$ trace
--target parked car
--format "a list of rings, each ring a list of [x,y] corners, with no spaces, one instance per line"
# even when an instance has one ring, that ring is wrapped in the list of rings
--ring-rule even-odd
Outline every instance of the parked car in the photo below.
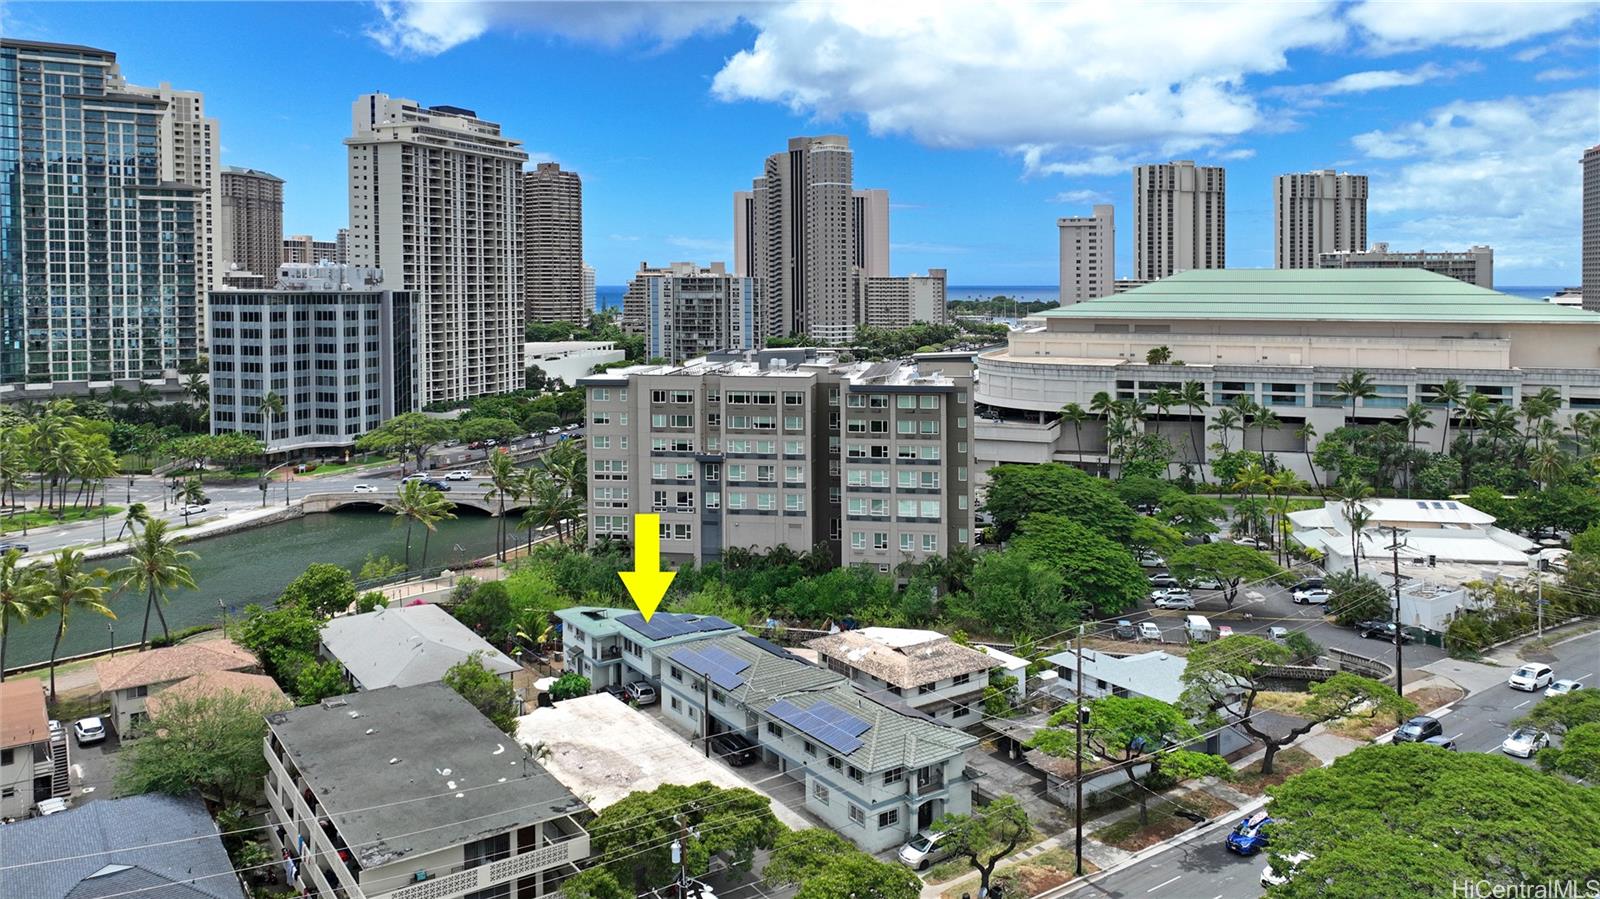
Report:
[[[1434,746],[1447,751],[1458,751],[1458,747],[1453,739],[1441,735],[1427,738],[1421,742],[1427,745]]]
[[[565,426],[565,431],[577,431],[582,426],[578,423],[571,423]]]
[[[0,543],[0,554],[4,554],[13,550],[17,550],[25,554],[29,551],[29,545],[15,542]]]
[[[1532,692],[1548,686],[1554,681],[1553,671],[1550,666],[1542,664],[1526,664],[1516,670],[1508,679],[1508,685],[1512,688]]]
[[[48,729],[52,739],[63,732],[63,725],[59,720],[53,719],[48,719]]]
[[[1361,637],[1369,639],[1380,639],[1392,643],[1395,638],[1396,625],[1391,621],[1380,621],[1374,620],[1361,623],[1358,628]],[[1410,643],[1414,639],[1411,633],[1405,629],[1400,628],[1400,638],[1403,643]]]
[[[1297,874],[1298,866],[1311,859],[1315,856],[1305,852],[1296,852],[1281,859],[1283,874],[1276,873],[1270,863],[1263,869],[1260,880],[1261,886],[1272,886],[1285,884]]]
[[[899,850],[898,857],[901,863],[918,870],[922,870],[950,856],[951,852],[944,840],[944,834],[938,832],[925,830],[919,832]]]
[[[473,471],[466,469],[459,469],[451,471],[445,475],[445,480],[450,481],[470,481],[473,476]]]
[[[1431,737],[1442,736],[1442,726],[1438,719],[1425,715],[1411,718],[1397,730],[1392,739],[1392,743],[1417,742],[1422,742]]]
[[[80,719],[74,722],[73,729],[79,747],[101,742],[107,737],[104,723],[100,717],[94,716]]]
[[[1139,624],[1138,635],[1139,639],[1159,641],[1162,639],[1162,631],[1157,623],[1150,621],[1144,621]]]
[[[636,681],[627,684],[624,690],[624,696],[627,700],[640,705],[651,705],[659,699],[655,687],[647,681]]]
[[[1138,633],[1129,619],[1121,619],[1116,622],[1113,631],[1114,636],[1120,639],[1134,639]]]
[[[1232,540],[1234,544],[1260,550],[1266,550],[1270,546],[1265,542],[1247,536],[1245,537],[1237,537]]]
[[[1321,577],[1306,577],[1301,580],[1290,588],[1291,592],[1301,591],[1313,589],[1322,589],[1326,587],[1325,579]]]
[[[1267,828],[1274,822],[1265,811],[1258,811],[1248,818],[1241,821],[1230,831],[1225,841],[1226,849],[1243,856],[1253,855],[1268,846],[1270,840]]]
[[[1178,609],[1191,610],[1195,608],[1195,600],[1189,592],[1180,588],[1166,591],[1163,595],[1153,597],[1156,608],[1169,609]]]
[[[1146,551],[1139,554],[1138,559],[1140,565],[1149,568],[1157,568],[1164,567],[1166,563],[1165,559],[1156,553]]]
[[[760,760],[761,752],[759,747],[743,734],[736,732],[724,732],[713,735],[710,740],[713,752],[733,767],[742,767]]]
[[[1212,576],[1201,576],[1194,579],[1190,582],[1190,586],[1194,589],[1209,590],[1222,590],[1224,585],[1216,578]]]
[[[623,685],[614,683],[603,686],[602,691],[612,696],[620,701],[626,702],[626,689]]]
[[[1268,628],[1268,638],[1277,642],[1284,642],[1287,638],[1289,632],[1286,627],[1278,626],[1272,626]]]
[[[1155,590],[1176,589],[1182,586],[1180,582],[1175,578],[1165,573],[1149,575],[1148,580],[1152,589]]]
[[[1506,737],[1501,746],[1501,750],[1507,754],[1523,758],[1530,758],[1539,750],[1549,745],[1549,736],[1544,732],[1532,727],[1519,727]]]
[[[1304,590],[1296,591],[1290,596],[1295,604],[1326,604],[1332,597],[1331,591],[1324,588],[1312,588]]]
[[[355,493],[375,493],[379,492],[377,486],[366,483],[359,483],[352,486],[351,491]]]
[[[1581,689],[1583,685],[1578,680],[1565,679],[1553,681],[1545,692],[1545,697],[1553,697],[1567,694]]]
[[[1234,632],[1231,626],[1225,625],[1220,625],[1216,628],[1218,640],[1233,636]]]
[[[553,426],[546,429],[545,434],[557,434],[561,433],[563,429],[559,426]]]

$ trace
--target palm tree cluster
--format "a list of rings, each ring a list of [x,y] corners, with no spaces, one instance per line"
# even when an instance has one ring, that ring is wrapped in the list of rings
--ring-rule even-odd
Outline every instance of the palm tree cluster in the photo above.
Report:
[[[58,399],[45,404],[20,404],[0,407],[0,504],[6,505],[8,517],[25,510],[29,476],[37,479],[38,497],[36,508],[55,510],[63,518],[68,508],[90,509],[106,483],[120,472],[120,463],[103,428],[95,428],[90,419],[78,413],[74,400]]]

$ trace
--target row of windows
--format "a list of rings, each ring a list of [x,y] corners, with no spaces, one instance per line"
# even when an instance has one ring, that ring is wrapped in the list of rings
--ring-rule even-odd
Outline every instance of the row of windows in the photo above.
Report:
[[[901,410],[910,410],[919,408],[925,410],[936,410],[940,408],[940,396],[930,394],[916,395],[908,394],[900,394],[895,397],[895,407]],[[850,393],[847,399],[847,407],[855,408],[885,409],[889,407],[889,396],[882,394],[865,395],[857,393]]]
[[[904,552],[914,552],[920,539],[921,551],[927,553],[938,553],[938,534],[922,534],[900,533],[899,538],[899,549]],[[862,531],[851,531],[851,549],[864,551],[868,548],[869,533]],[[871,548],[875,550],[887,550],[889,546],[889,534],[885,532],[870,532]]]
[[[901,499],[896,501],[896,516],[903,519],[914,518],[939,519],[941,513],[942,502],[938,500]],[[854,517],[888,517],[888,499],[851,497],[847,502],[847,515]]]

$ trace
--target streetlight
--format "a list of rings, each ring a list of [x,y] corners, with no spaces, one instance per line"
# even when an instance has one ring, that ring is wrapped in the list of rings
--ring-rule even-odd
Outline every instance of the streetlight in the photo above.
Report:
[[[258,484],[261,495],[262,507],[265,508],[267,502],[268,482],[267,478],[264,474],[260,479]]]
[[[223,636],[225,640],[227,637],[227,611],[223,600],[219,597],[217,601],[221,615]]]
[[[109,637],[108,644],[108,649],[114,651],[116,647],[115,643],[114,626],[111,622],[107,622],[108,633]]]
[[[131,505],[131,489],[134,483],[134,476],[130,473],[127,480],[127,489],[126,500],[127,504]]]
[[[102,520],[102,546],[106,543],[107,538],[106,533],[107,512],[103,494],[100,500],[100,508]]]

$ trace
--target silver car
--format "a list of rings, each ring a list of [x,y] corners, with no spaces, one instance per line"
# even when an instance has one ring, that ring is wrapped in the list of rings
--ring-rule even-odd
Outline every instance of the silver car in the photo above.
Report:
[[[948,857],[952,854],[949,848],[943,845],[945,834],[937,832],[924,830],[919,832],[899,850],[898,858],[901,863],[918,870],[924,869]]]

